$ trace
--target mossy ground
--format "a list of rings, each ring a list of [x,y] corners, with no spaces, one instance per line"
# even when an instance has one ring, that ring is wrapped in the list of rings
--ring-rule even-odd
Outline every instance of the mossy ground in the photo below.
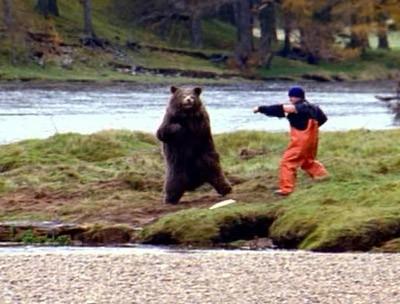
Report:
[[[315,184],[300,171],[296,192],[288,198],[276,198],[271,194],[276,184],[279,159],[287,143],[287,134],[250,131],[244,131],[214,136],[220,154],[223,167],[234,186],[234,192],[228,197],[237,200],[237,204],[210,211],[209,206],[222,200],[209,186],[205,186],[192,193],[186,194],[180,205],[172,206],[162,204],[162,184],[164,168],[160,145],[151,134],[123,131],[105,131],[91,135],[59,134],[44,140],[29,140],[0,147],[0,220],[58,220],[68,222],[109,225],[124,224],[145,227],[141,236],[143,242],[208,245],[250,238],[268,236],[280,247],[327,251],[366,250],[379,247],[393,249],[397,243],[391,240],[400,237],[400,150],[397,140],[400,135],[400,130],[380,131],[359,130],[346,132],[323,132],[321,136],[319,158],[331,172],[331,180]]]

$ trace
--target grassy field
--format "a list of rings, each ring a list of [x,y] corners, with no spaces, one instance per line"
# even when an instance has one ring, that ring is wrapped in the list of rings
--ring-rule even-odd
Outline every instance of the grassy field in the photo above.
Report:
[[[107,225],[126,224],[145,228],[141,235],[142,242],[207,246],[257,237],[269,236],[280,248],[297,248],[323,251],[372,250],[395,251],[399,249],[400,225],[400,149],[397,143],[400,131],[377,131],[360,130],[341,133],[331,132],[322,133],[319,158],[326,165],[332,176],[331,180],[319,183],[312,182],[303,173],[299,173],[297,189],[293,195],[284,199],[273,197],[272,192],[276,185],[277,169],[281,153],[287,144],[286,134],[259,132],[240,132],[218,135],[214,137],[227,175],[234,185],[234,193],[228,197],[237,200],[237,204],[214,210],[207,210],[210,205],[222,200],[209,186],[202,187],[196,191],[185,195],[180,205],[172,206],[162,204],[162,182],[164,167],[160,147],[153,135],[123,131],[106,131],[90,135],[60,134],[45,140],[29,140],[0,147],[0,220],[57,220],[65,222]]]

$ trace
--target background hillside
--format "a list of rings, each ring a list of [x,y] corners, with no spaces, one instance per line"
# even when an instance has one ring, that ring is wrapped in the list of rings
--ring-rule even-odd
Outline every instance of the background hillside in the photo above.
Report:
[[[0,79],[7,80],[19,79],[24,80],[42,79],[63,80],[120,80],[146,82],[171,81],[170,77],[184,82],[191,78],[213,79],[230,78],[238,75],[252,79],[284,78],[291,79],[300,77],[324,81],[358,79],[362,80],[394,78],[398,77],[400,65],[399,37],[395,22],[397,15],[387,16],[389,26],[386,34],[387,48],[381,45],[381,40],[377,35],[377,23],[357,23],[356,31],[369,35],[368,46],[360,44],[351,46],[352,40],[344,34],[350,28],[343,23],[341,29],[331,34],[337,41],[327,48],[303,43],[307,37],[298,37],[304,27],[303,22],[311,22],[310,29],[318,26],[316,17],[296,16],[292,17],[292,31],[288,34],[284,16],[293,10],[288,0],[272,7],[275,15],[262,17],[266,4],[274,1],[251,1],[247,8],[249,15],[242,20],[235,9],[242,1],[211,1],[207,6],[198,1],[174,1],[168,6],[169,1],[125,1],[97,0],[89,1],[43,0],[5,1],[0,2],[3,23],[0,28]],[[250,35],[242,21],[251,18],[252,22]],[[50,3],[57,4],[57,13],[51,11]],[[267,42],[265,27],[269,32],[271,42]],[[244,44],[250,44],[248,51],[242,51]],[[313,7],[314,15],[323,8]],[[195,29],[197,14],[200,20]],[[299,6],[301,1],[291,1]],[[269,20],[269,24],[264,25],[263,20]],[[335,26],[327,20],[326,25]],[[44,2],[47,9],[41,8]],[[242,7],[240,11],[247,11]]]

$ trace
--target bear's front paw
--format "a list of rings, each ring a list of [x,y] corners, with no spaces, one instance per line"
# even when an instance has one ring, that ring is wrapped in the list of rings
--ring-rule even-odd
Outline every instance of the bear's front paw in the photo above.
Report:
[[[180,124],[171,124],[169,127],[170,132],[173,133],[177,133],[181,131],[182,127]]]

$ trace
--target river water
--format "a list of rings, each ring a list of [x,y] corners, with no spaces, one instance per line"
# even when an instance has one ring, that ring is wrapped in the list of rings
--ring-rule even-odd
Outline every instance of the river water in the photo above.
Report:
[[[65,86],[46,88],[23,84],[10,86],[0,86],[0,143],[7,143],[30,138],[46,138],[56,133],[75,132],[86,134],[106,129],[120,129],[137,130],[154,133],[161,121],[169,95],[169,86],[134,86],[124,85],[104,87],[94,86]],[[380,101],[376,100],[375,95],[391,95],[395,84],[388,82],[354,83],[302,83],[306,90],[308,100],[320,105],[330,118],[322,130],[328,131],[358,129],[389,129],[399,125],[391,111]],[[213,86],[204,86],[202,98],[210,114],[213,134],[241,130],[285,131],[289,128],[286,119],[269,118],[260,114],[252,114],[253,106],[287,102],[287,88],[294,84],[287,82],[266,82],[247,85]]]

